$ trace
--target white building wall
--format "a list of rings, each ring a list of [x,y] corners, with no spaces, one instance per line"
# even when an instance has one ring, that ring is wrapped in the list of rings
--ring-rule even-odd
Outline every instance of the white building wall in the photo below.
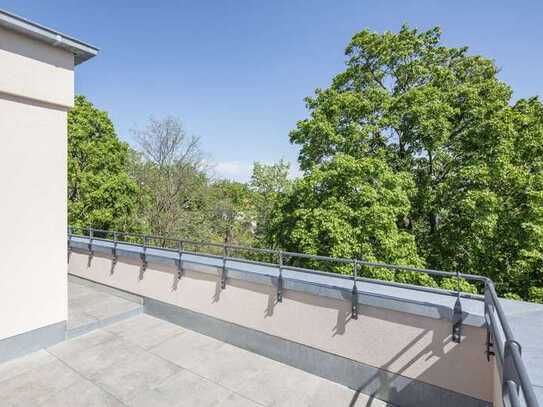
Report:
[[[0,28],[0,340],[9,337],[67,320],[67,267],[66,252],[67,206],[66,202],[67,182],[67,112],[73,101],[73,55],[66,51]]]

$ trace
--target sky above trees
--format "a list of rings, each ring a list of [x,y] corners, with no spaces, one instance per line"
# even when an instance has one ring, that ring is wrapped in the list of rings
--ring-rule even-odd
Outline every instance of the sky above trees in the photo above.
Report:
[[[303,98],[312,94],[316,87],[327,88],[332,77],[344,67],[344,48],[354,34],[365,28],[380,32],[386,30],[398,31],[404,22],[423,30],[438,25],[442,27],[444,44],[450,46],[470,45],[470,54],[480,54],[494,59],[500,70],[499,77],[513,87],[513,99],[543,94],[543,49],[540,45],[543,38],[543,3],[534,1],[458,1],[452,2],[420,1],[260,1],[114,1],[76,2],[65,0],[41,2],[26,0],[4,0],[2,8],[76,36],[101,48],[100,55],[77,69],[76,91],[87,96],[98,107],[108,111],[120,137],[132,143],[130,129],[143,126],[150,116],[161,117],[172,114],[181,118],[188,131],[200,137],[202,148],[216,164],[217,175],[244,180],[249,178],[253,161],[274,162],[282,158],[292,162],[295,171],[298,147],[288,143],[288,134],[307,113]]]

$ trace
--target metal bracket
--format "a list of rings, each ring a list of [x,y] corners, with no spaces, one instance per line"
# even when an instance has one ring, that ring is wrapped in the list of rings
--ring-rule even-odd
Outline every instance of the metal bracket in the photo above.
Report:
[[[142,264],[141,267],[142,272],[145,271],[146,271],[148,264],[146,255],[148,242],[148,238],[149,237],[145,236],[143,238],[143,251],[141,255]]]
[[[357,281],[357,261],[355,260],[353,264],[353,278],[352,299],[352,307],[351,318],[357,320],[358,318],[359,309],[358,298],[358,293],[356,281]]]
[[[228,257],[228,249],[226,245],[224,247],[222,263],[221,283],[221,289],[225,289],[226,287],[227,272],[226,267],[226,257]]]
[[[114,265],[116,265],[118,260],[117,249],[118,240],[118,236],[117,232],[113,232],[114,245],[113,246],[112,253],[113,259],[112,261]]]
[[[460,298],[460,286],[461,276],[459,271],[456,272],[457,288],[457,298],[454,306],[453,315],[452,341],[456,343],[461,343],[461,338],[463,333],[462,312],[462,308]]]
[[[453,342],[457,343],[461,343],[461,339],[463,332],[463,327],[462,316],[463,316],[460,298],[457,298],[454,306],[453,317],[452,340]]]
[[[68,254],[69,255],[71,253],[72,249],[71,242],[72,228],[70,227],[68,227],[67,248]]]
[[[178,282],[181,278],[183,273],[183,262],[182,258],[183,252],[183,241],[179,240],[177,241],[178,259],[177,265],[178,269],[177,274],[177,278]]]
[[[486,352],[487,361],[490,361],[491,356],[495,356],[493,337],[491,330],[491,319],[489,315],[493,311],[491,308],[491,299],[489,290],[487,285],[485,283],[484,296],[484,315],[486,328],[487,332],[486,341],[486,349],[485,354]]]
[[[92,228],[88,228],[89,235],[89,239],[88,248],[89,256],[91,259],[94,255],[92,247],[93,241],[93,230]]]
[[[489,329],[487,329],[486,352],[487,360],[488,361],[490,361],[491,356],[495,356],[494,348],[494,344],[492,341],[492,337],[491,333]]]
[[[282,275],[283,261],[283,255],[281,251],[280,250],[278,254],[279,256],[279,273],[277,283],[277,302],[282,302],[283,296],[283,279]]]

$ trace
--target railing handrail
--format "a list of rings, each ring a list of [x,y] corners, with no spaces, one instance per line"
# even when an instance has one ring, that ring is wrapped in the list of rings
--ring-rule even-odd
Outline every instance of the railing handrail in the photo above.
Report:
[[[491,312],[495,311],[504,337],[503,350],[503,356],[499,351],[497,355],[500,360],[502,373],[502,389],[503,397],[509,401],[512,406],[518,405],[518,395],[510,389],[521,388],[527,407],[538,407],[539,405],[525,365],[521,356],[521,346],[515,339],[495,289],[493,281],[486,277],[477,275],[398,265],[354,259],[342,258],[284,251],[278,249],[258,248],[248,246],[211,242],[207,242],[128,232],[121,232],[91,228],[77,228],[88,231],[89,236],[73,234],[74,227],[68,227],[68,241],[73,237],[88,237],[92,240],[114,241],[116,251],[119,237],[134,237],[144,239],[142,244],[123,241],[123,243],[148,248],[153,248],[177,252],[181,255],[185,253],[203,255],[223,260],[223,285],[225,277],[227,260],[250,260],[228,256],[229,249],[268,254],[278,255],[280,275],[282,279],[281,270],[292,270],[306,273],[330,276],[353,280],[353,295],[356,288],[357,281],[369,281],[386,285],[405,286],[417,289],[439,293],[444,293],[431,287],[420,287],[407,284],[389,282],[357,276],[357,269],[360,265],[370,267],[383,268],[400,271],[422,273],[443,277],[455,278],[458,284],[456,290],[447,290],[457,297],[457,305],[461,298],[482,299],[460,292],[460,279],[484,283],[485,289],[484,301],[485,305],[485,318],[489,336],[487,347],[492,345],[489,340],[499,340],[499,331],[495,324],[490,322],[496,320]],[[351,275],[334,273],[286,265],[282,264],[284,256],[343,264],[349,264],[353,266]],[[186,244],[190,245],[223,248],[223,255],[218,255],[184,250]],[[148,245],[149,240],[157,240],[177,242],[177,249]],[[94,232],[109,234],[113,236],[114,240],[96,237]],[[273,263],[251,260],[251,264],[273,266]],[[355,306],[353,302],[353,311]]]

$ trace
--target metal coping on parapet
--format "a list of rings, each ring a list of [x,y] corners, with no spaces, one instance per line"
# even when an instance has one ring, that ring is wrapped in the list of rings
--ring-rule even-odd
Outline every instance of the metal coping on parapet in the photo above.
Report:
[[[227,261],[233,261],[256,265],[277,267],[279,271],[277,285],[277,301],[282,302],[283,292],[282,269],[305,273],[353,280],[352,296],[352,319],[358,319],[358,300],[357,281],[370,281],[378,284],[413,288],[417,290],[456,296],[453,317],[452,340],[460,344],[462,333],[462,314],[461,297],[484,301],[487,332],[487,357],[495,356],[502,379],[503,399],[512,406],[520,406],[520,390],[527,407],[538,407],[539,405],[525,365],[521,356],[521,346],[515,339],[496,292],[493,282],[489,278],[470,274],[456,273],[376,262],[371,262],[355,259],[339,258],[236,245],[197,241],[133,233],[110,231],[91,228],[78,228],[87,231],[89,235],[78,235],[74,233],[75,227],[68,227],[68,247],[72,237],[89,238],[88,248],[89,256],[93,255],[92,242],[96,240],[113,242],[112,254],[116,262],[118,237],[143,239],[141,244],[133,242],[121,241],[125,244],[142,247],[142,272],[147,266],[147,248],[154,248],[178,253],[179,279],[182,271],[182,254],[192,254],[222,260],[221,275],[221,288],[226,288],[227,278]],[[446,291],[428,287],[422,287],[372,279],[364,278],[357,275],[359,266],[363,266],[410,272],[423,273],[443,277],[455,278],[457,283],[456,291]],[[345,275],[285,265],[284,257],[298,258],[352,265],[352,274]],[[229,256],[229,250],[245,251],[276,256],[278,264]],[[460,292],[460,283],[461,279],[484,283],[484,297],[474,296]],[[222,255],[184,250],[186,245],[214,247],[222,249]],[[161,240],[164,246],[149,246],[150,240]],[[165,247],[165,242],[176,242],[176,249]],[[98,239],[96,232],[106,237]],[[108,234],[113,236],[113,240],[107,239]]]

